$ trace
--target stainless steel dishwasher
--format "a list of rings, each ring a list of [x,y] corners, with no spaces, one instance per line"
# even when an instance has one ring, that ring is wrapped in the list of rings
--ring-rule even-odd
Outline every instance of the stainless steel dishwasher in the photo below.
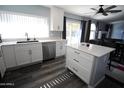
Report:
[[[43,44],[42,42],[43,55],[43,60],[47,60],[55,58],[56,52],[56,42],[44,42]]]

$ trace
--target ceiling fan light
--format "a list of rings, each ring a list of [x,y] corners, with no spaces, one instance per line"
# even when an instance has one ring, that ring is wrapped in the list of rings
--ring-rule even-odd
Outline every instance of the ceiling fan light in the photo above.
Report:
[[[104,13],[101,11],[96,12],[99,14],[100,14]]]

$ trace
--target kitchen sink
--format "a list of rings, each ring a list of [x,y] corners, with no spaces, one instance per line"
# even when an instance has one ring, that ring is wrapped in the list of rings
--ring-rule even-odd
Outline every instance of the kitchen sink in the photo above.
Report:
[[[28,41],[17,41],[17,43],[27,43],[36,42],[40,42],[37,40],[30,40]]]

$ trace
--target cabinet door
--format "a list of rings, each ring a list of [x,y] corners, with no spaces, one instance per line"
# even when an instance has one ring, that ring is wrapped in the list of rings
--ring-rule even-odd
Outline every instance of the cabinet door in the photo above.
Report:
[[[57,24],[58,20],[57,22],[58,18],[56,10],[57,12],[57,9],[53,7],[51,9],[51,31],[57,31],[57,27],[58,23]],[[56,22],[55,20],[56,17]]]
[[[40,43],[36,44],[31,44],[31,48],[32,52],[31,56],[32,58],[32,62],[35,62],[43,60],[42,48],[42,44]]]
[[[6,70],[6,67],[3,59],[2,50],[0,48],[0,67],[1,77],[3,77]]]
[[[19,44],[21,45],[16,45],[15,48],[16,60],[18,65],[23,65],[24,64],[31,63],[31,54],[30,45],[26,44]]]
[[[52,7],[51,10],[51,31],[63,31],[63,23],[64,11],[61,9],[54,7]]]
[[[61,56],[61,52],[60,49],[61,45],[60,42],[56,42],[56,57],[57,57]]]
[[[62,10],[58,10],[58,12],[57,13],[59,18],[58,19],[58,31],[63,31],[63,23],[64,11]]]
[[[5,63],[7,67],[8,68],[15,67],[17,65],[15,57],[14,46],[10,45],[8,46],[2,46],[2,49]]]
[[[66,49],[66,45],[65,47],[66,43],[65,41],[59,41],[57,42],[56,43],[56,57],[62,56],[65,55]]]
[[[60,47],[61,55],[65,55],[66,51],[66,42],[64,41],[62,41]]]

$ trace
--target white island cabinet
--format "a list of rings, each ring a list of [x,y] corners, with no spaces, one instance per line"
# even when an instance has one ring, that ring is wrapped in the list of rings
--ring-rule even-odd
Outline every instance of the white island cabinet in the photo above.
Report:
[[[91,44],[90,43],[88,47],[86,43],[80,43],[82,44],[74,45],[76,44],[71,45],[67,45],[66,60],[66,66],[81,79],[86,83],[87,83],[89,87],[94,87],[104,78],[106,66],[107,66],[107,62],[109,55],[110,52],[114,50],[115,49],[111,48],[95,45]]]

